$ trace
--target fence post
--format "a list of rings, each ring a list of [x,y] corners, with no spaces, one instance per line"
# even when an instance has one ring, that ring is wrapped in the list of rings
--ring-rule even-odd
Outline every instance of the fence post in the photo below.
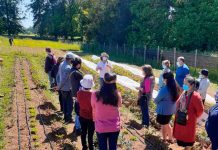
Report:
[[[145,44],[144,49],[144,65],[146,61],[146,54],[147,48]]]
[[[133,43],[133,47],[132,54],[134,60],[135,50],[135,45]]]
[[[104,41],[104,52],[106,48],[105,45],[106,45]]]
[[[117,42],[116,52],[118,56],[118,52],[119,46]]]
[[[198,50],[196,48],[195,55],[195,65],[194,63],[195,69],[195,74],[196,72],[197,64],[197,60]]]
[[[125,42],[123,46],[124,49],[124,56],[126,52],[125,51],[126,51],[126,47]]]
[[[174,48],[174,71],[176,71],[176,48]]]
[[[157,66],[159,63],[159,55],[160,49],[158,45],[157,52]]]

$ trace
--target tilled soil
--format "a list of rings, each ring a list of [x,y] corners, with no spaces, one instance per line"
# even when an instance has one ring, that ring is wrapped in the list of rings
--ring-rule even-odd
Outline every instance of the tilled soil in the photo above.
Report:
[[[14,88],[13,104],[12,107],[11,115],[8,119],[7,117],[7,127],[5,132],[6,134],[6,144],[5,149],[8,150],[17,150],[20,146],[20,149],[31,149],[30,136],[28,128],[26,117],[28,118],[28,114],[26,111],[26,101],[23,88],[23,83],[21,77],[21,67],[19,59],[17,59],[15,65],[15,81],[16,85]]]

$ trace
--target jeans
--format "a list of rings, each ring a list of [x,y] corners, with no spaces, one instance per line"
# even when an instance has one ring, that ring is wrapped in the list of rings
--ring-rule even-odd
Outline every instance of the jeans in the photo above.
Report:
[[[59,97],[60,109],[60,111],[64,112],[63,111],[63,103],[61,93],[61,91],[58,91]]]
[[[143,125],[149,126],[149,119],[150,121],[149,116],[149,109],[148,104],[149,106],[149,101],[150,100],[146,99],[146,97],[142,96],[140,99],[140,105],[142,113],[142,125]]]
[[[93,136],[94,134],[95,128],[93,120],[86,119],[82,117],[79,117],[81,125],[82,132],[81,137],[82,144],[83,148],[83,150],[86,150],[88,147],[87,148],[86,136],[87,138],[87,134],[88,132],[88,137],[89,150],[94,150],[93,140]]]
[[[63,102],[63,106],[64,118],[65,122],[72,121],[72,117],[73,105],[73,100],[71,95],[71,91],[61,91],[62,100]]]
[[[99,150],[116,150],[117,148],[117,142],[119,134],[119,130],[118,132],[102,133],[97,133],[98,142],[99,146]]]
[[[99,78],[100,89],[103,85],[104,81],[104,79],[103,78]]]
[[[52,89],[52,85],[54,82],[54,78],[51,77],[51,71],[50,71],[47,73],[48,75],[50,86]]]

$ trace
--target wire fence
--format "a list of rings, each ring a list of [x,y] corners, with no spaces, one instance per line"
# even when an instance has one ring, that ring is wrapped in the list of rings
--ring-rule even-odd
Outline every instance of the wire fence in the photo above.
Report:
[[[161,69],[163,60],[170,60],[171,64],[172,70],[176,71],[176,66],[177,58],[182,55],[185,59],[186,63],[190,68],[191,71],[194,76],[198,76],[198,73],[200,69],[207,68],[210,72],[210,78],[214,81],[218,83],[218,57],[215,56],[211,56],[200,53],[201,52],[197,50],[190,52],[183,52],[176,49],[177,48],[171,49],[163,49],[158,46],[157,47],[139,46],[138,46],[134,44],[131,46],[124,44],[121,45],[117,44],[104,43],[102,44],[90,43],[86,43],[82,45],[82,47],[83,51],[95,54],[99,54],[104,51],[108,53],[113,59],[113,60],[128,63],[139,65],[148,64],[152,65],[152,67],[159,69]]]

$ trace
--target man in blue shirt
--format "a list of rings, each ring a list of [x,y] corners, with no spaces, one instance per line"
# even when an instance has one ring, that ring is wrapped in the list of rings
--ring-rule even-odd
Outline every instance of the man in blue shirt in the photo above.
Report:
[[[184,57],[178,57],[177,62],[177,67],[178,67],[176,71],[176,80],[178,84],[181,88],[183,87],[183,83],[185,78],[188,74],[190,74],[189,68],[188,67],[185,63],[185,61]]]

